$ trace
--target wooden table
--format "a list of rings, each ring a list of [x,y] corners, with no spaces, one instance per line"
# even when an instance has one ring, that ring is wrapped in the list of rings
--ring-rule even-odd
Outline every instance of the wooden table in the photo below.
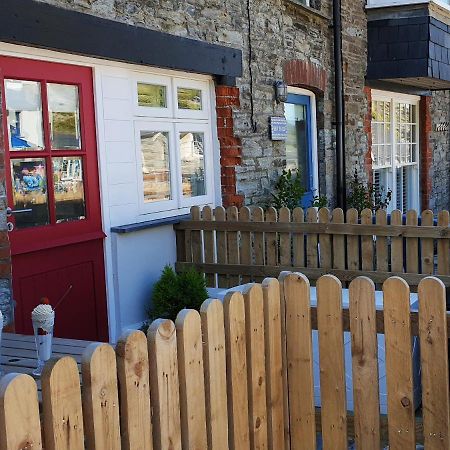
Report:
[[[4,374],[14,372],[28,374],[32,376],[32,371],[37,367],[37,354],[34,340],[34,336],[6,333],[2,334],[0,353],[0,369]],[[52,356],[72,356],[76,361],[80,369],[82,355],[86,347],[93,342],[87,341],[71,339],[53,338],[52,352]]]

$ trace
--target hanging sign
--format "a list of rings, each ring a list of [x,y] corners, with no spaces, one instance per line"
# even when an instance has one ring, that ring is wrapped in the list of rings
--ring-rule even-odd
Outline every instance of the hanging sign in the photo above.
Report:
[[[286,141],[288,136],[287,122],[285,117],[276,116],[272,116],[269,118],[270,130],[270,136],[271,140],[276,141]]]

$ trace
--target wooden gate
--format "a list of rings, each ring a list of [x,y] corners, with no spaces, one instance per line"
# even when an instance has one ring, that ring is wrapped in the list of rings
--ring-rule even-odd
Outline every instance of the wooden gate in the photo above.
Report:
[[[427,449],[450,449],[449,428],[448,318],[445,307],[445,288],[440,280],[430,277],[421,281],[418,290],[420,309],[418,313],[410,313],[408,284],[396,276],[384,282],[384,311],[375,310],[373,281],[361,276],[350,283],[350,310],[342,310],[341,282],[332,275],[322,276],[317,283],[317,308],[310,306],[310,283],[303,274],[286,272],[278,279],[265,279],[262,284],[249,284],[244,292],[229,293],[224,301],[206,300],[200,311],[182,310],[176,321],[158,320],[151,324],[147,337],[141,331],[130,331],[121,338],[115,350],[109,344],[93,344],[87,348],[82,365],[82,388],[76,362],[69,357],[49,361],[42,377],[42,415],[39,410],[39,396],[35,381],[27,375],[8,374],[0,382],[0,450],[42,449],[45,441],[45,449],[88,449],[223,450],[313,450],[320,434],[325,449],[347,450],[350,431],[353,427],[358,450],[378,449],[387,435],[391,450],[411,450],[423,439]],[[388,419],[380,418],[379,411],[377,347],[377,332],[385,334],[388,399]],[[411,339],[412,335],[420,336],[423,420],[416,421],[413,397]],[[354,414],[347,415],[343,338],[343,330],[351,331]],[[312,331],[319,329],[321,409],[314,408],[313,381]]]

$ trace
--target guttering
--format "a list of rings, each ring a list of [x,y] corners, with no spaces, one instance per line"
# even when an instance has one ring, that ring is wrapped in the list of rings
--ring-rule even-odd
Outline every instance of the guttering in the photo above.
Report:
[[[336,132],[336,196],[337,206],[346,211],[346,182],[345,159],[345,126],[344,122],[345,112],[344,97],[343,74],[342,41],[341,3],[341,0],[333,0],[333,23],[334,45],[335,87]]]

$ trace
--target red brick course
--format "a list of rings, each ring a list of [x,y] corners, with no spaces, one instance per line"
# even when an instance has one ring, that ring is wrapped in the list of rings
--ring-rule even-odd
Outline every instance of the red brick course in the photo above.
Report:
[[[319,66],[308,61],[298,60],[292,60],[285,63],[283,70],[284,72],[284,80],[288,85],[295,86],[304,87],[316,92],[322,93],[325,91],[327,83],[327,74],[325,70]]]
[[[217,130],[220,147],[221,180],[222,198],[223,207],[234,206],[242,207],[244,199],[243,195],[238,194],[236,188],[236,176],[235,167],[241,164],[242,150],[241,139],[234,137],[233,107],[240,107],[239,91],[238,87],[216,86],[216,93]]]
[[[421,97],[419,108],[419,118],[420,122],[419,126],[420,130],[420,166],[421,164],[420,180],[421,209],[424,210],[429,208],[429,202],[432,189],[431,170],[433,155],[430,141],[430,137],[432,130],[432,123],[430,109],[431,101],[431,97],[425,97]]]

